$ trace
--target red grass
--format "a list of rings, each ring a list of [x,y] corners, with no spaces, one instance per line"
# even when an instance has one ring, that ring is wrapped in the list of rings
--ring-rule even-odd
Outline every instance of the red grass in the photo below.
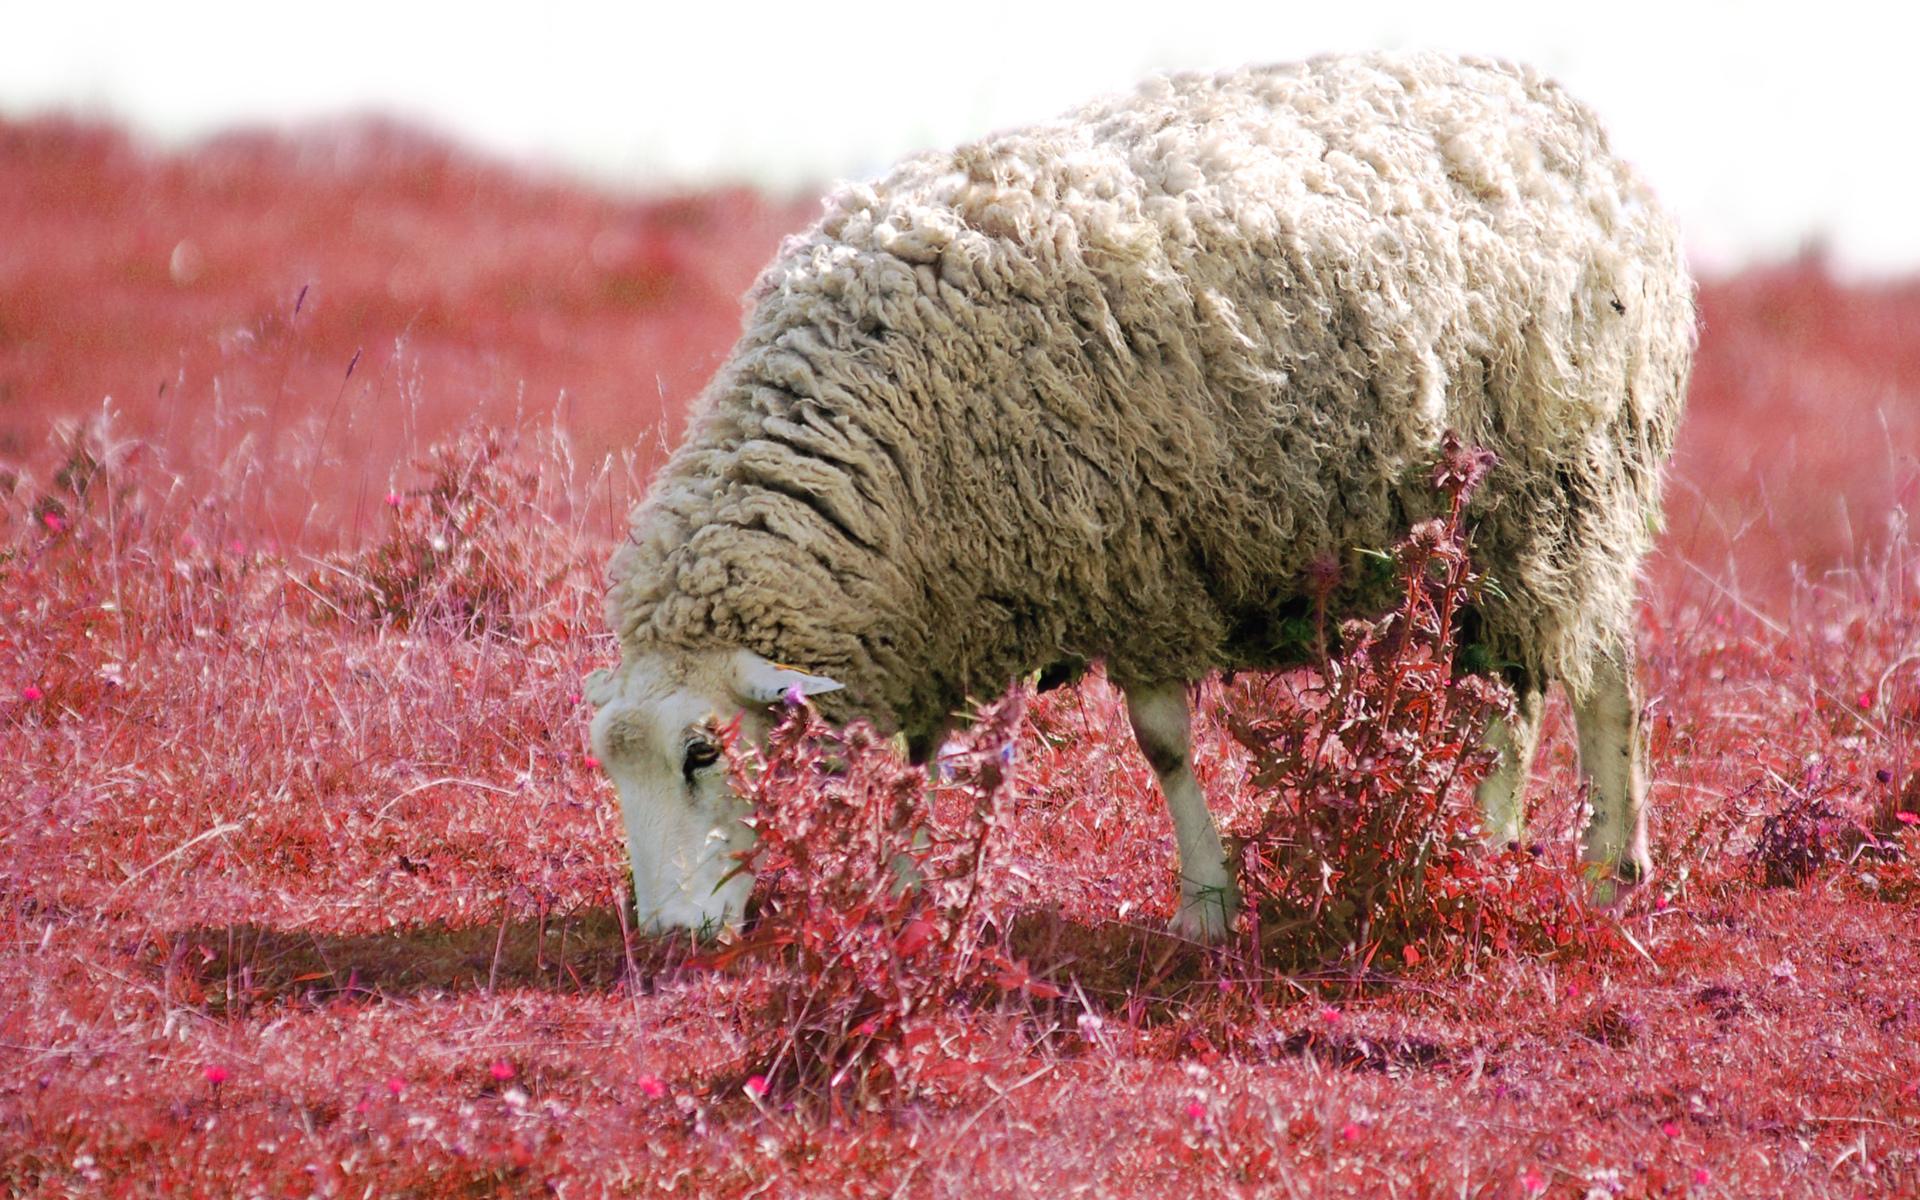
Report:
[[[1668,534],[1648,576],[1642,644],[1652,708],[1657,878],[1617,923],[1617,949],[1474,955],[1340,995],[1194,953],[1158,933],[1176,904],[1171,832],[1114,690],[1101,678],[1034,698],[1022,720],[1004,829],[1004,946],[1062,999],[960,994],[933,1025],[932,1082],[907,1098],[877,1086],[837,1115],[743,1086],[764,1070],[772,964],[700,969],[685,944],[626,933],[624,855],[612,797],[588,758],[578,678],[613,655],[598,616],[600,566],[661,439],[730,338],[750,272],[805,211],[736,195],[634,204],[518,177],[389,131],[298,143],[232,139],[186,157],[151,160],[100,130],[0,125],[0,669],[0,1189],[54,1195],[604,1193],[1005,1195],[1086,1187],[1108,1195],[1911,1195],[1920,1190],[1920,964],[1911,813],[1920,812],[1920,558],[1904,521],[1920,492],[1920,285],[1842,286],[1805,261],[1706,286],[1701,364],[1676,464]],[[1228,822],[1248,813],[1260,764],[1231,728],[1248,717],[1244,690],[1208,684],[1195,733],[1201,781]],[[1770,888],[1749,852],[1809,781],[1841,827],[1799,884]],[[1532,834],[1549,863],[1572,864],[1578,803],[1563,709],[1551,712]],[[117,421],[50,440],[52,419],[92,416],[112,393]]]

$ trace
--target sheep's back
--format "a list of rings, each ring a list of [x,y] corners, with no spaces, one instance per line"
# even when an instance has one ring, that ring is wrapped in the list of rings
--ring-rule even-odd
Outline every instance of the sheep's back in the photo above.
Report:
[[[1592,115],[1530,71],[1505,65],[1406,54],[1164,78],[1058,120],[906,161],[878,181],[839,188],[816,227],[790,240],[756,285],[742,338],[635,524],[638,537],[615,565],[614,623],[626,639],[727,640],[845,676],[854,695],[909,722],[1060,656],[1105,656],[1120,678],[1186,678],[1249,659],[1293,612],[1307,566],[1389,544],[1433,503],[1424,479],[1444,428],[1494,449],[1503,460],[1478,497],[1476,547],[1506,596],[1485,623],[1496,652],[1579,685],[1594,649],[1626,627],[1692,348],[1691,292],[1671,225],[1609,148]]]
[[[1149,537],[1128,574],[1167,570],[1212,600],[1208,635],[1223,639],[1287,608],[1309,563],[1387,545],[1432,505],[1425,479],[1441,432],[1450,427],[1502,456],[1476,507],[1479,551],[1509,597],[1490,622],[1501,651],[1579,683],[1593,648],[1628,622],[1635,568],[1657,517],[1660,468],[1670,449],[1692,345],[1691,291],[1672,224],[1609,146],[1596,118],[1552,83],[1521,67],[1410,54],[1154,80],[1133,97],[1094,105],[1057,123],[961,149],[940,182],[960,226],[1036,252],[1115,411],[1104,429],[1144,476],[1144,520],[1179,527],[1180,545]]]

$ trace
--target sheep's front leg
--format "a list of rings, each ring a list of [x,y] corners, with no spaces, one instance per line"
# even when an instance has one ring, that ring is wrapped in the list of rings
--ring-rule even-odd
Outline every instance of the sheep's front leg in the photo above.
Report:
[[[1176,933],[1198,941],[1224,940],[1237,909],[1237,893],[1226,866],[1222,842],[1190,764],[1190,716],[1184,684],[1176,683],[1125,687],[1129,717],[1139,745],[1158,777],[1172,817],[1180,859],[1182,883],[1180,907],[1173,926]]]
[[[1485,737],[1486,745],[1498,753],[1500,761],[1478,787],[1477,796],[1485,836],[1492,845],[1502,847],[1524,840],[1528,781],[1542,719],[1543,695],[1539,687],[1523,686],[1516,691],[1515,713],[1512,721],[1497,716],[1489,722]]]
[[[1595,900],[1605,905],[1616,897],[1618,883],[1636,884],[1652,870],[1648,839],[1643,737],[1640,725],[1641,697],[1630,652],[1604,656],[1596,665],[1589,694],[1574,700],[1573,709],[1578,733],[1581,771],[1588,778],[1593,815],[1585,833],[1585,859],[1597,876]]]

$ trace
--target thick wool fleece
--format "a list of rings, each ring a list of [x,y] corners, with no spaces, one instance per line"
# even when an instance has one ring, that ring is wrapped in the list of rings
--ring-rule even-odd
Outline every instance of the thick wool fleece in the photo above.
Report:
[[[1476,555],[1499,584],[1479,620],[1493,656],[1582,693],[1596,657],[1629,644],[1637,568],[1657,521],[1660,478],[1682,402],[1694,340],[1693,294],[1672,223],[1609,146],[1593,114],[1532,70],[1499,62],[1392,53],[1160,79],[1052,122],[906,160],[876,182],[841,186],[817,226],[787,241],[755,286],[742,337],[696,411],[687,439],[656,480],[611,568],[610,620],[629,656],[653,647],[742,646],[847,683],[844,708],[910,731],[933,729],[968,696],[996,692],[1014,675],[1064,659],[1103,659],[1123,684],[1197,679],[1212,669],[1284,660],[1311,563],[1345,563],[1350,604],[1365,594],[1355,552],[1389,545],[1435,503],[1425,479],[1448,427],[1501,459],[1474,503]]]

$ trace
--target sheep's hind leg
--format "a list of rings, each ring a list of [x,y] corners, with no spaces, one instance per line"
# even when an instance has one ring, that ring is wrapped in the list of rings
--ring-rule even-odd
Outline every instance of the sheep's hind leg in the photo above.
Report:
[[[1158,777],[1172,818],[1181,864],[1181,903],[1173,924],[1174,932],[1197,941],[1216,942],[1225,939],[1238,906],[1236,889],[1228,871],[1221,839],[1190,764],[1190,716],[1184,684],[1178,683],[1125,687],[1129,717],[1138,743]]]
[[[1498,753],[1500,761],[1478,787],[1477,797],[1484,833],[1490,844],[1501,848],[1525,840],[1526,794],[1543,712],[1543,692],[1525,680],[1516,687],[1514,720],[1496,717],[1489,722],[1485,736],[1486,745]]]
[[[1595,901],[1606,905],[1616,898],[1619,883],[1636,884],[1651,871],[1648,837],[1643,735],[1640,724],[1641,697],[1630,650],[1602,656],[1596,664],[1589,694],[1574,699],[1573,710],[1579,738],[1581,771],[1588,781],[1593,814],[1585,833],[1585,858],[1596,878]]]

